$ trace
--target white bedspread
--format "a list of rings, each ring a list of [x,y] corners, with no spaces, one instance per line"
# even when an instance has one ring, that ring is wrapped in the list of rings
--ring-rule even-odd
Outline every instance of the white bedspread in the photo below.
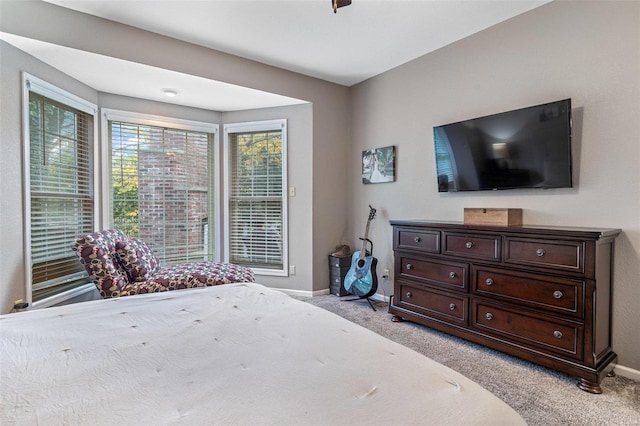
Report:
[[[82,303],[62,307],[0,316],[2,425],[158,425],[171,424],[194,425],[341,425],[477,424],[482,425],[524,425],[522,418],[498,398],[463,376],[411,350],[326,311],[260,285],[243,283]]]

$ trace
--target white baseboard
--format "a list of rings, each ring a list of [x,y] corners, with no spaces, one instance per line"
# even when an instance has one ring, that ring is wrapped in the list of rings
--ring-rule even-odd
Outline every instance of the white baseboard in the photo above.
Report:
[[[271,289],[279,291],[291,296],[304,297],[312,297],[326,295],[330,294],[330,289],[324,289],[316,291],[307,291],[279,288],[270,287]],[[376,293],[370,297],[373,300],[388,303],[390,297],[377,293]]]
[[[271,289],[279,291],[291,296],[304,297],[312,297],[317,296],[326,295],[330,293],[330,289],[326,289],[315,291],[307,291],[288,289],[282,288],[278,288],[270,287]]]
[[[370,298],[376,301],[379,301],[387,303],[389,302],[389,296],[387,296],[377,293],[376,293]]]
[[[638,370],[632,369],[632,368],[619,365],[616,365],[614,369],[615,374],[620,376],[637,381],[640,381],[640,371]]]

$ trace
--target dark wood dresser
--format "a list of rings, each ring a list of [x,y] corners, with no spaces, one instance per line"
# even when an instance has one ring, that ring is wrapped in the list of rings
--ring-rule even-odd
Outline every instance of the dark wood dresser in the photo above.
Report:
[[[394,298],[390,308],[394,320],[410,320],[580,378],[578,387],[591,393],[601,393],[600,381],[613,369],[617,356],[611,348],[611,301],[614,241],[620,229],[602,229],[528,226],[504,227],[418,221],[392,221],[395,268]]]

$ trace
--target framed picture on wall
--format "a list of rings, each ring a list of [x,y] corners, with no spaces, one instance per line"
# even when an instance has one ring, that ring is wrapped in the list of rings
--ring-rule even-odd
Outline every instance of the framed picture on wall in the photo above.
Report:
[[[368,150],[362,152],[362,183],[367,184],[395,182],[396,173],[395,146],[389,146],[385,147]]]

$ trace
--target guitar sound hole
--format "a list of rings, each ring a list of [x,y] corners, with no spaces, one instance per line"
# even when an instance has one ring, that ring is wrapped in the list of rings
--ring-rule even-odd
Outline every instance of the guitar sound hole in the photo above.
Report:
[[[359,268],[363,268],[365,266],[366,262],[365,260],[361,259],[359,259],[357,263],[357,267]]]

